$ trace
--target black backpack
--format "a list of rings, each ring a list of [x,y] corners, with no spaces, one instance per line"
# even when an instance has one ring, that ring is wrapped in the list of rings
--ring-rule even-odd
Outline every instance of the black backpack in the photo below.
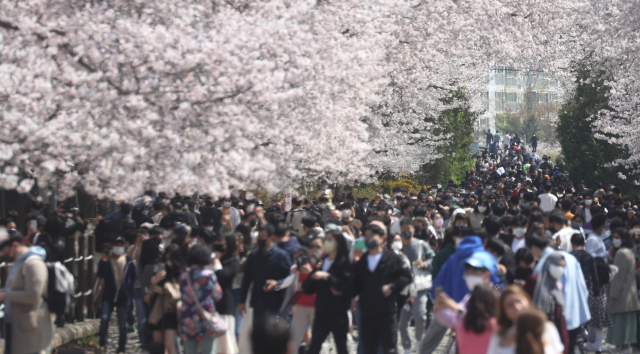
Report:
[[[595,261],[596,271],[598,276],[599,282],[601,286],[604,285],[608,284],[610,280],[610,268],[605,259],[600,257],[597,257],[593,260]]]

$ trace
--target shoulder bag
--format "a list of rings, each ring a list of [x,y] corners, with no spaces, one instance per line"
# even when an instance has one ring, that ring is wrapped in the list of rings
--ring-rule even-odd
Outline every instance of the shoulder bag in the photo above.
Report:
[[[210,333],[208,334],[214,338],[220,337],[225,334],[227,330],[227,326],[225,322],[221,319],[217,313],[211,313],[205,310],[202,306],[197,297],[195,290],[192,285],[191,276],[189,271],[187,271],[187,276],[186,276],[188,285],[192,293],[192,296],[198,309],[202,315],[202,324],[205,329]]]

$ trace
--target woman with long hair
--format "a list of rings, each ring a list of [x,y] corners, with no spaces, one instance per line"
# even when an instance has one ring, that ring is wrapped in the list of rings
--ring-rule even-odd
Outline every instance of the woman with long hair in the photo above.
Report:
[[[313,323],[311,346],[308,351],[309,354],[319,354],[323,343],[330,331],[333,335],[338,354],[348,354],[347,345],[347,335],[349,328],[349,323],[347,311],[350,307],[351,299],[349,292],[353,278],[353,274],[346,240],[340,231],[331,231],[326,234],[323,246],[325,254],[315,268],[302,285],[303,291],[307,294],[316,294],[315,307],[315,315]]]
[[[496,332],[492,337],[486,354],[493,354],[514,353],[515,349],[515,328],[514,324],[519,313],[523,310],[531,307],[531,300],[528,294],[519,286],[515,285],[511,285],[506,287],[501,294],[498,304],[496,314],[497,323],[498,327]]]
[[[215,305],[218,313],[229,329],[226,333],[218,339],[216,347],[216,354],[239,354],[235,332],[235,300],[232,287],[234,279],[236,276],[240,267],[240,263],[236,255],[238,233],[226,233],[213,241],[213,250],[216,256],[214,260],[214,269],[223,294],[222,299],[218,300]]]
[[[618,273],[610,280],[609,291],[609,305],[614,326],[607,331],[607,335],[606,342],[621,348],[620,353],[632,353],[631,344],[637,342],[636,330],[637,331],[636,311],[640,310],[640,305],[638,298],[635,277],[635,259],[633,251],[633,242],[631,236],[627,230],[620,228],[613,230],[612,251],[614,258],[614,264],[618,269]]]
[[[490,215],[491,211],[489,207],[489,204],[486,198],[480,198],[473,211],[469,216],[470,223],[470,227],[475,228],[481,228],[483,219],[484,220],[485,216]]]
[[[166,249],[163,263],[159,263],[154,266],[154,275],[151,281],[151,289],[158,295],[151,302],[151,312],[149,316],[149,326],[152,332],[155,343],[163,343],[168,354],[177,354],[176,340],[178,329],[177,313],[180,294],[178,283],[180,275],[186,267],[181,247],[176,244],[170,244]],[[160,315],[158,321],[154,320],[155,316],[159,311]]]
[[[497,328],[497,321],[494,316],[497,299],[497,295],[494,289],[487,285],[479,285],[474,288],[471,296],[467,304],[467,311],[465,315],[464,320],[459,322],[456,327],[456,338],[459,354],[466,354],[485,353],[490,341]]]
[[[516,341],[515,354],[559,354],[563,352],[564,348],[552,323],[548,321],[546,316],[540,309],[532,308],[523,310],[518,316],[516,323]]]
[[[554,252],[547,257],[539,273],[528,278],[525,288],[532,292],[533,305],[546,313],[548,319],[555,324],[564,345],[568,351],[569,336],[564,315],[563,316],[565,301],[562,291],[559,286],[559,281],[563,274],[566,263],[563,255],[559,252]]]

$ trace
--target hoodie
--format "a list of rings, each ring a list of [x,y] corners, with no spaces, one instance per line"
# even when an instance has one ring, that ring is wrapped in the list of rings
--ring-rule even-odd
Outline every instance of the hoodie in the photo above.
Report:
[[[446,294],[451,297],[454,301],[459,302],[470,292],[463,277],[466,272],[464,261],[476,252],[486,252],[483,246],[482,239],[477,236],[467,236],[461,241],[456,250],[443,265],[433,283],[431,294],[435,297],[435,289],[441,286]],[[498,270],[495,264],[491,270],[491,283],[502,286],[502,282],[496,274]]]
[[[14,263],[7,279],[6,284],[12,284],[18,270],[24,261],[29,257],[34,255],[40,257],[44,262],[46,258],[46,251],[43,247],[39,246],[31,246],[27,252],[17,258]],[[10,313],[10,301],[5,301],[5,306],[6,308],[5,313],[7,322],[11,324]],[[6,285],[9,287],[11,285]]]

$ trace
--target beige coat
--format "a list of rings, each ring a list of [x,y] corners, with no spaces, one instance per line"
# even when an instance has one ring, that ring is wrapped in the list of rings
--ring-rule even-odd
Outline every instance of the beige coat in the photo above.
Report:
[[[10,314],[12,322],[12,353],[6,354],[19,354],[36,353],[47,349],[51,344],[54,331],[54,327],[47,304],[43,298],[47,294],[48,272],[46,265],[38,256],[32,255],[25,260],[17,271],[11,286],[11,290],[6,292],[5,301],[10,303]]]
[[[614,260],[614,264],[619,268],[618,273],[610,280],[609,297],[609,304],[611,313],[614,314],[640,310],[640,303],[638,299],[637,292],[635,274],[635,258],[633,252],[627,248],[620,248],[616,253]]]

